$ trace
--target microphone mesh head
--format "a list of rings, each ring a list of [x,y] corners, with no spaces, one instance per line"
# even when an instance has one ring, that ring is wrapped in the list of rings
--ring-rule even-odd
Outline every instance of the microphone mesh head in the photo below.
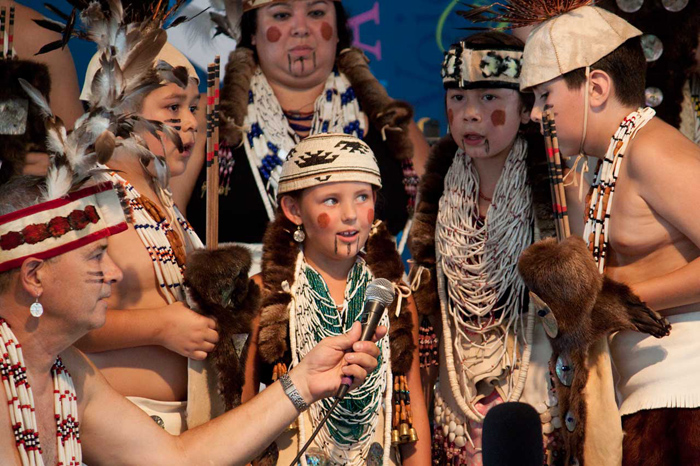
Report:
[[[367,286],[366,293],[366,300],[372,300],[380,302],[385,306],[389,306],[394,300],[394,289],[392,284],[389,280],[382,278],[376,278]]]

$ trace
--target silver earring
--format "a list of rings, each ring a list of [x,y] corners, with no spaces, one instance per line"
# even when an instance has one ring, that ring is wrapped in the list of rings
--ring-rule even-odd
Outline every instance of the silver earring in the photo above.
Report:
[[[303,229],[302,230],[302,225],[297,225],[297,229],[294,231],[293,236],[294,241],[298,242],[299,243],[303,243],[306,237],[306,235]]]
[[[30,306],[30,314],[34,317],[38,318],[42,315],[43,315],[44,310],[42,305],[39,301],[39,295],[37,295],[36,298],[35,302]]]

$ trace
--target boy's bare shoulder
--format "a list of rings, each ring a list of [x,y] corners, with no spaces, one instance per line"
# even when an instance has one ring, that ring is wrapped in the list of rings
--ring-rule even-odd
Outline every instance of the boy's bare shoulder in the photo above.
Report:
[[[700,172],[700,148],[674,128],[658,118],[653,118],[638,134],[634,140],[626,157],[627,170],[631,177],[642,182],[651,182],[678,176],[685,177],[682,172]]]

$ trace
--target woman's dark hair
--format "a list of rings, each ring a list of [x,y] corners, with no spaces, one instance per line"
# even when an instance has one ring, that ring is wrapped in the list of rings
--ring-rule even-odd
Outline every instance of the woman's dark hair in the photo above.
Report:
[[[336,25],[339,40],[336,52],[336,56],[343,50],[352,46],[353,40],[353,36],[348,24],[349,14],[340,1],[332,1],[336,14]],[[252,42],[252,38],[255,34],[257,30],[257,16],[258,8],[244,13],[241,22],[241,39],[239,47],[244,47],[254,51],[256,60],[258,59],[256,49]]]

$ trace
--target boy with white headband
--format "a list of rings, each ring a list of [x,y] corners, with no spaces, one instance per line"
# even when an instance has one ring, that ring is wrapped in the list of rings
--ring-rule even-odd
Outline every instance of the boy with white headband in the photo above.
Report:
[[[580,464],[698,464],[700,450],[689,429],[697,417],[700,400],[693,375],[697,364],[697,330],[700,325],[700,288],[696,279],[700,266],[700,218],[688,208],[690,200],[700,196],[700,150],[676,130],[655,117],[653,110],[644,106],[645,61],[639,39],[641,32],[620,18],[585,1],[567,2],[544,1],[538,6],[519,0],[512,0],[498,12],[499,18],[517,27],[544,21],[530,33],[525,49],[521,89],[534,91],[536,100],[531,117],[539,122],[546,107],[554,112],[562,153],[568,157],[580,152],[599,159],[600,166],[585,208],[585,226],[572,220],[572,230],[585,238],[602,274],[629,286],[649,307],[667,317],[673,326],[670,336],[657,340],[647,335],[628,331],[619,332],[610,340],[612,362],[619,375],[617,386],[624,438],[617,420],[603,421],[599,415],[609,411],[613,396],[610,372],[603,370],[607,359],[605,347],[589,357],[590,375],[585,391],[587,409],[585,426],[573,424],[574,429],[585,429],[586,439]],[[578,201],[578,196],[568,196],[570,206]]]

